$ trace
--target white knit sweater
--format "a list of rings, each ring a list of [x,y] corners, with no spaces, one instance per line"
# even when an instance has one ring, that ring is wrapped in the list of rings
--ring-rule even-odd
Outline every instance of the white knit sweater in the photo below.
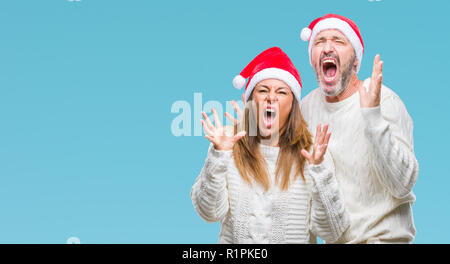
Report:
[[[350,218],[350,226],[337,242],[342,243],[408,243],[412,242],[415,236],[415,230],[411,206],[415,200],[412,190],[418,175],[418,164],[414,154],[413,143],[413,123],[401,99],[391,90],[383,85],[381,92],[381,106],[373,108],[361,108],[358,92],[343,101],[335,103],[327,103],[324,96],[319,89],[314,90],[302,100],[301,107],[302,113],[313,135],[317,124],[329,123],[332,134],[328,148],[334,162],[336,177],[345,199],[345,206]],[[364,82],[365,88],[369,87],[370,78]]]
[[[325,164],[313,165],[305,164],[305,174],[306,182],[299,176],[287,191],[281,191],[277,185],[271,184],[270,190],[266,191],[259,185],[255,183],[251,186],[242,179],[233,159],[232,151],[218,151],[210,144],[205,164],[191,191],[191,196],[194,207],[198,214],[207,222],[221,222],[221,229],[218,243],[315,243],[317,235],[326,241],[335,242],[348,227],[349,220],[344,208],[344,202],[334,175],[330,157],[326,156]],[[276,163],[278,156],[279,148],[260,145],[260,150],[267,163],[272,183],[275,178]]]

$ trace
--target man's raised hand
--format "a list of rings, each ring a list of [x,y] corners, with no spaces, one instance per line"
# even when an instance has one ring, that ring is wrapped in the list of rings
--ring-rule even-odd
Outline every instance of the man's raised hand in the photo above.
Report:
[[[359,91],[360,97],[360,106],[363,108],[369,108],[376,107],[380,105],[381,91],[382,82],[383,78],[383,61],[380,60],[380,55],[376,55],[374,61],[373,66],[373,70],[371,78],[370,87],[368,92],[362,84]]]

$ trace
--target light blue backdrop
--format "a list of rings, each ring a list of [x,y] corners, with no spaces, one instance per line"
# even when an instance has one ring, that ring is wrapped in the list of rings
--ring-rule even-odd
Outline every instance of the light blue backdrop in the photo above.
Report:
[[[171,106],[178,100],[188,101],[193,108],[194,93],[202,93],[203,103],[212,100],[224,101],[240,98],[240,92],[232,87],[231,80],[259,52],[271,46],[279,46],[288,53],[303,76],[303,96],[316,87],[315,76],[308,62],[307,47],[299,38],[300,30],[316,17],[332,12],[352,17],[361,29],[366,47],[360,78],[369,77],[374,54],[380,53],[385,63],[384,83],[400,95],[414,121],[415,129],[415,152],[420,164],[419,179],[414,191],[418,199],[413,208],[417,232],[416,243],[450,243],[450,198],[450,180],[448,156],[449,105],[450,91],[447,54],[450,42],[447,1],[350,0],[304,1],[196,1],[55,0],[0,1],[0,243],[65,243],[69,237],[78,237],[82,243],[216,243],[220,225],[204,223],[193,209],[190,198],[190,189],[204,162],[208,141],[202,137],[174,137],[171,131],[172,120],[179,114],[171,113]]]

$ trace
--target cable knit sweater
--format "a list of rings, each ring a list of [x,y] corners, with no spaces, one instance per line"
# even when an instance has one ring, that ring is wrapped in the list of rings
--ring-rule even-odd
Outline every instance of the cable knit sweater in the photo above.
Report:
[[[381,103],[379,107],[371,108],[361,108],[358,92],[343,101],[335,103],[328,103],[319,89],[314,90],[302,100],[301,105],[302,113],[313,135],[317,124],[329,123],[332,134],[328,148],[335,165],[335,172],[337,180],[344,196],[346,210],[349,214],[350,220],[350,226],[337,242],[342,243],[409,243],[413,241],[416,232],[411,207],[415,199],[412,189],[418,176],[418,164],[414,154],[413,145],[413,123],[401,99],[391,90],[383,85],[381,92]],[[363,85],[369,87],[370,79],[366,79]]]
[[[191,189],[191,196],[194,207],[198,214],[207,222],[215,222],[220,221],[221,229],[218,243],[315,243],[317,235],[326,241],[336,242],[348,226],[349,220],[343,204],[344,202],[335,178],[330,157],[326,155],[324,165],[305,165],[305,173],[306,182],[299,176],[290,186],[287,191],[282,191],[276,184],[272,184],[269,190],[265,191],[261,185],[255,183],[251,186],[242,179],[233,159],[232,151],[217,151],[211,143],[203,169]],[[260,150],[267,163],[272,183],[274,183],[276,164],[280,148],[267,146],[260,144]]]

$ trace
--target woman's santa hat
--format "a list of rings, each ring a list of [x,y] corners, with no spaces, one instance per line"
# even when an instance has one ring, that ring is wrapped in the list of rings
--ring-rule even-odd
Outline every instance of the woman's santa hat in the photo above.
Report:
[[[241,71],[240,75],[237,75],[233,80],[233,86],[238,89],[242,89],[244,86],[247,78],[249,79],[245,88],[245,101],[247,101],[257,83],[266,79],[277,79],[286,83],[290,88],[297,101],[300,102],[301,90],[302,87],[300,75],[290,59],[279,47],[273,47],[264,51],[257,56]]]
[[[309,51],[311,66],[312,64],[311,59],[311,55],[312,45],[316,36],[323,30],[332,29],[336,29],[341,31],[347,38],[353,46],[358,63],[357,68],[357,72],[359,72],[363,55],[364,50],[364,46],[362,38],[359,29],[355,23],[351,20],[343,16],[332,14],[328,14],[324,16],[316,19],[306,28],[301,31],[301,39],[304,41],[309,41],[308,51]]]

